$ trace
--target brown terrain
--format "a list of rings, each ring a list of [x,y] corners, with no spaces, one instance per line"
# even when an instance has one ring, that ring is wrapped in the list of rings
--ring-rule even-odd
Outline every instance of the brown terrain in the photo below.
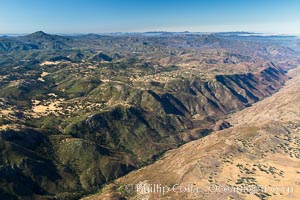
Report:
[[[104,187],[100,193],[84,198],[84,200],[125,199],[219,199],[247,199],[251,200],[260,199],[276,199],[280,200],[289,199],[300,199],[300,104],[300,67],[290,70],[288,74],[291,78],[280,91],[249,107],[230,116],[222,124],[231,124],[232,127],[219,131],[214,132],[208,136],[188,143],[179,148],[167,152],[163,157],[153,164],[132,172],[125,176]]]
[[[95,194],[91,199],[169,199],[182,199],[261,198],[283,198],[287,196],[287,191],[270,191],[271,186],[290,186],[289,197],[298,197],[295,181],[300,172],[297,167],[299,141],[296,136],[298,130],[297,79],[289,80],[288,76],[297,78],[297,70],[289,71],[300,64],[299,52],[293,48],[298,41],[295,37],[251,37],[225,36],[221,34],[189,34],[183,33],[152,36],[146,34],[120,35],[90,35],[66,36],[52,35],[39,31],[28,35],[16,37],[0,37],[0,200],[37,199],[75,200]],[[246,195],[246,191],[232,193],[226,190],[237,186],[257,189],[254,194]],[[171,191],[159,192],[136,191],[142,187],[160,186]],[[199,191],[177,191],[191,185]],[[217,192],[208,190],[211,183],[213,188],[220,187]],[[267,187],[264,191],[258,186]]]

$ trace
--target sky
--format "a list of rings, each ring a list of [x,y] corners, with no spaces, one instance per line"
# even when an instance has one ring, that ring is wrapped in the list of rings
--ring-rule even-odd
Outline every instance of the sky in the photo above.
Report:
[[[171,31],[212,32],[239,31],[244,31],[296,35],[300,35],[300,0],[190,0],[0,0],[0,34],[30,33],[41,30],[48,33],[94,33],[119,32]]]

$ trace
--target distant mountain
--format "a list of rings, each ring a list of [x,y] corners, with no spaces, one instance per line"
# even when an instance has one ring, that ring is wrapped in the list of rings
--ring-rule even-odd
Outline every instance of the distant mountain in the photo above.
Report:
[[[103,37],[102,35],[96,34],[91,34],[93,33],[85,35],[80,35],[74,36],[75,38],[86,39],[99,39]]]
[[[102,53],[99,53],[94,55],[88,60],[93,61],[97,61],[95,62],[104,61],[111,62],[112,60],[112,58],[107,55]]]
[[[65,49],[70,47],[70,45],[68,43],[72,42],[72,39],[68,37],[59,36],[57,35],[53,35],[47,34],[41,31],[40,31],[27,35],[14,38],[19,41],[36,45],[40,48],[47,49]]]
[[[0,38],[0,52],[18,51],[21,50],[29,50],[38,49],[38,46],[34,44],[26,44],[22,42],[13,40],[14,39],[8,38]]]
[[[258,34],[260,33],[251,32],[238,31],[234,32],[219,32],[214,34],[227,36],[232,35],[249,35]]]

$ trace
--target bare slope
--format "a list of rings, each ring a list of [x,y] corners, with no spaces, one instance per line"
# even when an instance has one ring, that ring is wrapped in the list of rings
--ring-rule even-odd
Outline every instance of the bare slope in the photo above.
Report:
[[[170,151],[161,159],[155,163],[121,178],[104,188],[102,193],[86,198],[87,199],[136,199],[257,199],[300,199],[300,136],[300,76],[298,67],[289,74],[294,77],[287,82],[286,86],[277,93],[254,105],[233,115],[229,120],[234,127],[216,132],[206,137],[187,144],[175,150]],[[154,184],[161,184],[161,186],[169,187],[169,191],[164,194],[156,190],[151,192],[141,189],[137,192],[136,184],[143,183],[146,188],[154,188]],[[242,190],[241,188],[251,189],[256,188],[256,192]],[[190,191],[180,192],[180,188],[190,188]],[[176,190],[171,189],[175,184]],[[239,188],[239,192],[232,189]],[[263,188],[259,190],[259,186]]]

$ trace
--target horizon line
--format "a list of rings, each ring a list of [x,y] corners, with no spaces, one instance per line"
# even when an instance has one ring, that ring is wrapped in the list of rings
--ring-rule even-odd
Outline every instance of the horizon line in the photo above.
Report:
[[[99,35],[104,34],[102,35],[111,34],[135,34],[156,33],[189,33],[194,34],[192,33],[203,34],[226,33],[234,33],[239,34],[237,33],[244,34],[252,34],[248,36],[292,36],[299,37],[300,33],[293,34],[281,33],[260,32],[258,31],[244,31],[240,30],[236,31],[235,30],[231,31],[187,31],[189,30],[181,31],[174,31],[158,30],[138,31],[122,31],[102,32],[68,32],[70,33],[62,32],[49,32],[41,30],[37,30],[39,31],[30,32],[16,33],[0,33],[1,36],[18,36],[27,35],[39,32],[43,32],[47,34],[64,35],[87,35],[92,34]]]

